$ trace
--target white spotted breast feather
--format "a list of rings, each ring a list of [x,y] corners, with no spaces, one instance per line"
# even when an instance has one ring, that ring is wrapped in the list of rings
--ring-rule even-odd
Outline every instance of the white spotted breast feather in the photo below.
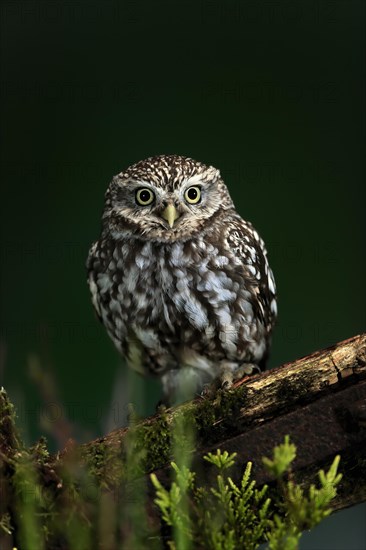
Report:
[[[229,222],[224,238],[224,244],[235,256],[235,261],[238,271],[243,271],[247,289],[252,295],[251,301],[256,318],[262,323],[269,335],[272,331],[277,315],[276,287],[273,274],[268,262],[267,253],[264,242],[250,222],[245,221],[238,215]]]

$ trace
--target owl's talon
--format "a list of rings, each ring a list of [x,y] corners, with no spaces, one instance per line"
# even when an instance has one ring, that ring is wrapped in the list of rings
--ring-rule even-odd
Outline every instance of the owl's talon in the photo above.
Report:
[[[169,408],[170,404],[167,398],[161,398],[157,403],[155,407],[155,410],[156,414],[161,414],[163,413]]]
[[[207,383],[203,385],[202,389],[200,394],[203,396],[209,393],[212,388],[212,384]]]
[[[221,389],[225,390],[229,390],[233,385],[233,382],[229,380],[224,380],[221,384]]]
[[[200,397],[205,398],[210,396],[212,392],[211,384],[205,384],[202,389],[200,393],[199,394]]]

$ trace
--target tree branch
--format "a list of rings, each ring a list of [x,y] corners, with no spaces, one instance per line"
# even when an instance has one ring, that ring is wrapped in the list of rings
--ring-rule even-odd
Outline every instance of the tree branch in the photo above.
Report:
[[[145,449],[141,462],[141,469],[146,473],[154,471],[162,481],[167,480],[175,432],[182,439],[182,429],[194,426],[195,438],[186,441],[186,449],[194,454],[195,466],[205,478],[206,470],[201,459],[202,455],[217,448],[238,453],[238,463],[254,462],[254,476],[259,484],[271,481],[262,466],[261,456],[269,455],[274,447],[288,434],[297,447],[297,458],[294,464],[294,473],[300,482],[310,483],[319,469],[329,465],[335,454],[341,454],[341,470],[344,475],[335,506],[341,508],[366,500],[366,334],[362,334],[267,372],[241,380],[231,391],[220,391],[212,398],[200,398],[146,419],[131,429],[119,429],[80,448],[81,456],[106,483],[113,485],[115,472],[113,466],[116,455],[125,456],[125,443],[129,439],[136,457]],[[64,460],[67,450],[54,460],[54,467]],[[99,463],[94,460],[95,456],[99,457]]]

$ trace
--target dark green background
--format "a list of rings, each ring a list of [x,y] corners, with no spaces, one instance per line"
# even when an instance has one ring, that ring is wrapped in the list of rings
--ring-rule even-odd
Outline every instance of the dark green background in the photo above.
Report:
[[[252,221],[266,241],[279,292],[279,322],[274,337],[271,366],[275,366],[365,330],[365,219],[364,154],[365,138],[364,1],[231,1],[199,0],[182,2],[84,1],[11,1],[1,3],[1,118],[2,122],[1,279],[1,379],[19,409],[19,420],[30,442],[49,430],[54,448],[71,435],[82,441],[125,423],[127,401],[134,400],[141,415],[152,411],[159,387],[120,370],[121,360],[94,316],[85,282],[84,263],[90,243],[98,236],[104,192],[112,176],[137,160],[156,154],[176,152],[219,167],[242,217]],[[305,539],[302,548],[358,550],[366,546],[364,505],[334,517]],[[38,372],[41,367],[53,381]]]

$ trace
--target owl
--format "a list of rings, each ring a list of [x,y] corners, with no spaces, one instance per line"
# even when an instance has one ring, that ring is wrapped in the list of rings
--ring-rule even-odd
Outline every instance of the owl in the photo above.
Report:
[[[200,393],[204,388],[216,386],[229,388],[236,380],[263,368],[269,351],[271,335],[277,312],[275,283],[263,241],[251,224],[241,218],[217,169],[186,157],[175,155],[161,155],[138,162],[113,178],[106,192],[100,237],[91,247],[87,260],[88,282],[94,308],[118,350],[124,357],[128,366],[145,375],[160,377],[167,402]]]

